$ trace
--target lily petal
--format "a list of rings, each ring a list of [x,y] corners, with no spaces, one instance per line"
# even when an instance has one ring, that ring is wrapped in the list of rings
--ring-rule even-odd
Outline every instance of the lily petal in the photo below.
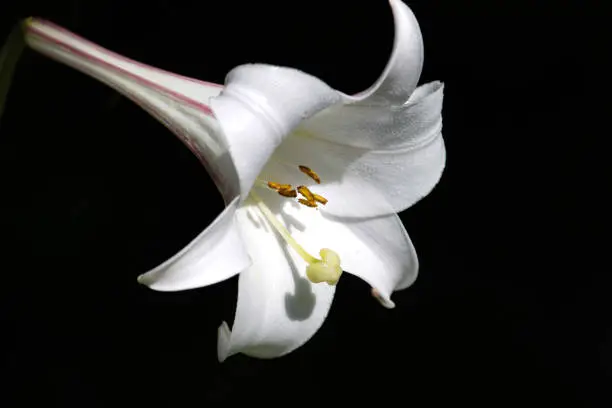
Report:
[[[336,288],[325,284],[313,284],[305,277],[306,263],[282,242],[275,231],[259,211],[247,201],[246,205],[238,210],[237,215],[238,221],[253,261],[252,266],[240,274],[237,309],[232,331],[225,322],[219,327],[218,350],[218,357],[221,362],[233,354],[240,353],[259,358],[275,358],[291,352],[309,340],[324,322],[330,308]],[[293,228],[285,222],[288,228]]]
[[[245,247],[237,225],[235,216],[240,197],[236,197],[215,220],[201,234],[174,256],[150,271],[139,276],[138,281],[154,290],[163,291],[177,291],[207,286],[227,279],[237,274],[251,265],[251,260]]]
[[[368,89],[354,96],[354,101],[361,105],[401,105],[405,103],[417,86],[424,60],[424,49],[422,36],[418,22],[410,8],[400,0],[389,0],[393,12],[395,33],[392,53],[384,71],[377,81]]]
[[[430,192],[438,182],[445,166],[445,148],[441,133],[442,125],[441,113],[443,96],[443,87],[441,83],[436,82],[419,87],[414,93],[409,103],[396,109],[373,107],[342,107],[334,113],[323,112],[299,127],[275,152],[275,158],[281,158],[288,163],[299,163],[308,157],[307,165],[316,170],[322,180],[320,185],[308,181],[299,173],[288,171],[287,166],[280,166],[273,161],[264,169],[264,175],[272,180],[288,183],[305,184],[329,200],[324,211],[338,216],[366,218],[399,212],[409,207]],[[370,139],[369,146],[364,146],[359,143],[341,144],[334,141],[336,135],[347,140],[352,134],[356,141]]]
[[[298,124],[305,119],[330,106],[341,101],[341,95],[317,78],[294,69],[260,64],[241,65],[229,72],[226,81],[226,86],[219,96],[211,100],[211,105],[227,139],[230,154],[237,169],[240,180],[240,189],[243,199],[247,197],[252,185],[273,152]]]
[[[391,298],[391,294],[395,291],[406,289],[414,283],[418,275],[419,265],[416,251],[400,219],[395,213],[388,216],[384,216],[361,220],[341,221],[332,217],[327,221],[342,223],[349,231],[339,248],[344,254],[343,267],[350,273],[366,281],[373,289],[372,294],[382,305],[392,309],[395,305]]]
[[[375,289],[376,297],[384,307],[394,308],[391,296],[392,292],[409,287],[416,279],[418,272],[418,259],[413,245],[400,219],[396,214],[366,219],[349,219],[330,216],[321,211],[296,205],[291,201],[287,201],[273,194],[266,193],[266,201],[282,208],[281,217],[290,221],[293,227],[289,227],[293,237],[309,252],[315,254],[322,248],[329,248],[339,254],[342,268],[347,272],[359,277]]]
[[[228,203],[238,194],[238,180],[236,171],[228,154],[224,138],[212,113],[211,109],[207,104],[209,99],[220,92],[221,86],[174,74],[130,60],[101,47],[45,20],[29,19],[24,23],[26,43],[35,50],[97,79],[113,88],[144,108],[173,132],[192,150],[205,166]]]

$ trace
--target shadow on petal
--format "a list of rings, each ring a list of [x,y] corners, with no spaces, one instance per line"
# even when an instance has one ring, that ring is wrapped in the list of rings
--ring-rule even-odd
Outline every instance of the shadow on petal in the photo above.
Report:
[[[281,218],[285,221],[285,225],[292,227],[302,232],[304,232],[306,228],[306,225],[293,216],[289,214],[285,213],[281,213]]]
[[[308,319],[313,313],[316,301],[316,297],[311,287],[311,283],[309,280],[294,274],[295,288],[294,293],[286,293],[285,298],[285,306],[289,319],[299,321]]]
[[[312,283],[306,278],[302,276],[290,253],[292,250],[268,223],[260,212],[255,210],[246,212],[249,220],[257,229],[261,229],[273,233],[278,244],[282,249],[290,269],[294,284],[294,288],[293,292],[286,292],[284,297],[286,314],[289,319],[295,321],[303,321],[309,319],[314,311],[317,299],[312,287]],[[295,218],[283,212],[282,207],[286,204],[285,200],[280,197],[276,197],[272,194],[265,194],[266,198],[266,203],[274,214],[283,220],[286,227],[290,230],[296,228],[301,230],[305,230],[305,225]]]
[[[248,211],[246,212],[248,220],[258,229],[263,229],[267,232],[269,232],[269,230],[267,226],[265,221],[262,216],[258,214],[254,214],[254,211]]]
[[[312,289],[312,284],[308,279],[301,276],[289,253],[289,249],[282,238],[276,235],[277,240],[283,249],[288,261],[294,283],[294,293],[287,292],[285,295],[285,308],[288,316],[291,320],[302,321],[307,320],[312,314],[314,310],[316,302],[316,297]],[[286,222],[287,226],[293,225]],[[283,218],[287,215],[283,213]],[[289,218],[296,221],[293,217]],[[304,226],[300,223],[302,227]]]

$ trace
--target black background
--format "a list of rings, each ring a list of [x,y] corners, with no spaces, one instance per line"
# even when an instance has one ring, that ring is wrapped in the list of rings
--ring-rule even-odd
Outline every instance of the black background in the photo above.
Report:
[[[602,93],[593,58],[604,51],[601,13],[583,2],[554,1],[413,1],[408,2],[420,22],[425,42],[425,63],[421,83],[439,79],[445,82],[444,133],[449,161],[441,182],[430,195],[401,215],[419,253],[421,269],[416,285],[394,295],[396,310],[386,310],[370,297],[368,285],[345,273],[328,319],[312,340],[285,358],[267,361],[237,355],[220,365],[216,359],[216,330],[222,320],[233,320],[238,279],[191,291],[159,294],[135,283],[136,276],[171,256],[207,226],[224,206],[206,171],[176,137],[138,107],[96,81],[28,50],[18,68],[0,130],[0,281],[1,357],[0,406],[15,407],[44,402],[45,406],[114,407],[120,405],[178,407],[203,406],[207,403],[287,405],[376,404],[426,407],[446,404],[474,406],[611,406],[612,336],[609,265],[596,263],[596,254],[606,251],[593,232],[603,221],[595,216],[603,186],[597,179],[605,166],[593,153],[602,151],[606,133],[598,129],[596,95]],[[178,73],[220,83],[231,68],[242,63],[259,62],[297,67],[350,94],[366,89],[381,73],[391,48],[393,34],[391,14],[386,1],[255,2],[60,0],[3,4],[0,34],[4,39],[15,22],[30,15],[44,17],[125,56]]]

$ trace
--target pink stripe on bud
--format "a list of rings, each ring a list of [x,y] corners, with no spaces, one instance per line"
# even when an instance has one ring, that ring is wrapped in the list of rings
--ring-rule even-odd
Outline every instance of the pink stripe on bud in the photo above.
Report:
[[[209,98],[215,96],[224,88],[220,85],[198,80],[173,73],[132,60],[102,47],[48,21],[30,18],[24,24],[27,42],[35,49],[61,62],[65,63],[90,75],[94,76],[92,72],[79,64],[73,62],[69,63],[66,58],[62,58],[60,54],[69,55],[88,62],[101,70],[130,79],[145,87],[159,91],[209,115],[213,115],[208,102]],[[115,86],[106,79],[106,83],[124,93],[130,93],[125,87]],[[147,101],[139,100],[134,100],[140,104]],[[96,77],[101,80],[99,71]]]

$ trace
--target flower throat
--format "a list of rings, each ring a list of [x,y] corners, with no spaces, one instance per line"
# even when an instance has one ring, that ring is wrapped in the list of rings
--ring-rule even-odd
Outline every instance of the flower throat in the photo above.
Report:
[[[316,283],[326,282],[331,285],[336,285],[342,272],[339,255],[333,250],[326,248],[319,250],[320,260],[310,254],[294,239],[286,228],[276,217],[257,193],[251,191],[250,196],[269,222],[290,247],[308,264],[306,271],[306,275],[311,282]],[[275,191],[280,195],[289,198],[297,198],[298,192],[302,197],[298,198],[298,202],[306,207],[317,208],[319,203],[324,205],[329,201],[321,196],[312,192],[305,186],[299,186],[294,188],[289,184],[282,184],[277,182],[257,180],[257,183],[262,187],[266,187]],[[299,166],[300,171],[310,177],[318,184],[320,184],[320,179],[318,175],[308,167],[304,166]]]

